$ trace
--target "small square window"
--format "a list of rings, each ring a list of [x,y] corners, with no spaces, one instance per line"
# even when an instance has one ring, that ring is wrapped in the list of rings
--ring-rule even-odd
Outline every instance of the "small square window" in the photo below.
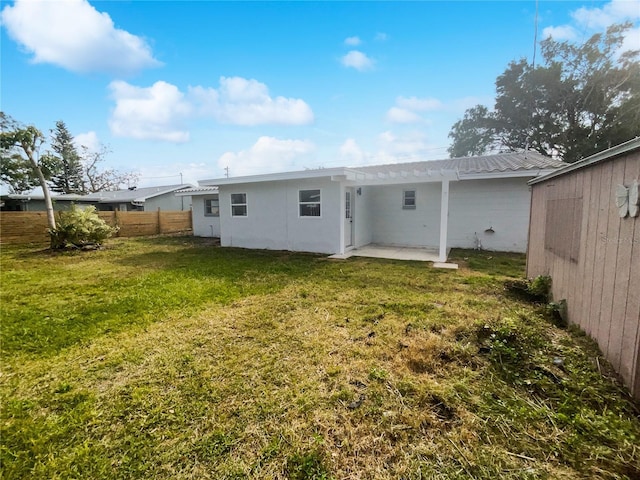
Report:
[[[312,190],[299,190],[299,213],[300,217],[321,217],[321,193],[320,189],[314,189]]]
[[[204,199],[204,216],[219,216],[219,199],[217,195],[210,197]]]
[[[403,193],[403,209],[416,209],[416,191],[414,190],[404,190]]]
[[[246,193],[235,193],[231,195],[231,213],[233,217],[243,217],[247,216],[247,197]]]

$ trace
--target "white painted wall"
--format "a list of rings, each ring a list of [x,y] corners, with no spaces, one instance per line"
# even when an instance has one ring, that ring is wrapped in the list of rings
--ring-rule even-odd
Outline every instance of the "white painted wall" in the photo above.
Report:
[[[450,183],[448,230],[448,247],[475,248],[475,233],[485,250],[526,252],[530,206],[530,192],[526,183],[529,178],[478,180],[463,180]],[[363,188],[363,193],[368,192],[369,203],[370,243],[404,246],[422,246],[437,247],[439,243],[441,188],[441,183],[424,183],[423,184],[380,186]],[[401,207],[404,189],[416,189],[416,210],[405,210]],[[358,230],[362,240],[368,238],[363,225],[357,225]],[[491,227],[495,230],[493,234],[484,232]],[[358,224],[366,223],[355,217]]]
[[[449,243],[451,247],[474,248],[474,234],[477,234],[483,248],[488,250],[522,252],[526,252],[530,211],[531,195],[527,182],[531,178],[511,178],[513,179],[467,180],[450,183],[449,214]],[[495,233],[485,233],[491,226]]]
[[[373,242],[372,213],[372,199],[373,187],[356,187],[354,199],[354,217],[355,233],[354,246],[357,248],[369,244]],[[361,192],[359,196],[357,192],[359,188]]]
[[[372,242],[377,244],[407,246],[437,246],[439,241],[440,215],[440,196],[441,188],[440,183],[424,183],[416,184],[381,186],[370,187],[371,208],[370,213]],[[403,192],[407,189],[416,189],[416,209],[403,210]]]
[[[342,192],[340,184],[327,178],[308,179],[227,185],[219,186],[221,241],[221,245],[247,248],[314,252],[321,253],[337,253],[340,249],[342,212],[341,205]],[[321,217],[299,217],[298,193],[300,189],[314,189],[321,188]],[[231,217],[231,193],[247,193],[248,217]]]
[[[169,193],[146,199],[144,203],[144,211],[157,211],[159,207],[163,211],[175,211],[188,210],[190,201],[189,197],[184,197],[176,196],[174,192],[169,192]]]
[[[195,195],[191,197],[192,214],[193,230],[194,236],[205,237],[220,237],[220,218],[217,216],[205,216],[205,209],[204,200],[207,198],[211,198],[211,196],[201,195]],[[185,205],[188,205],[187,200],[190,197],[185,197]]]

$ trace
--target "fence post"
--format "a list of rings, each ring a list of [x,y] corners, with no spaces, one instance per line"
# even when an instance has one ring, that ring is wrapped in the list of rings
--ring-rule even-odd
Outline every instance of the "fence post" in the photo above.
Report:
[[[162,208],[158,207],[157,212],[157,233],[160,234],[162,233],[161,220],[161,209]]]

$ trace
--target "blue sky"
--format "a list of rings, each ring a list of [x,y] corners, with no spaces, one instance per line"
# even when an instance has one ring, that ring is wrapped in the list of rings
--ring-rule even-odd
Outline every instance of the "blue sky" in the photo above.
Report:
[[[47,132],[61,118],[80,143],[94,149],[101,143],[111,149],[104,166],[140,172],[139,186],[179,183],[181,172],[185,182],[224,176],[226,166],[232,176],[323,167],[388,163],[447,158],[448,131],[465,109],[479,103],[493,105],[495,79],[513,59],[532,58],[536,1],[362,2],[261,2],[162,1],[2,0],[1,57],[1,109],[16,119]],[[549,35],[579,42],[612,23],[627,20],[640,24],[640,0],[539,2],[539,39]],[[628,37],[628,45],[640,48],[640,31],[637,27]]]

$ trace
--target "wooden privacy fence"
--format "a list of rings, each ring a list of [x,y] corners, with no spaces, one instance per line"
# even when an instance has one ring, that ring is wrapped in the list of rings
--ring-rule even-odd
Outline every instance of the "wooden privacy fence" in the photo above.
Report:
[[[103,211],[96,212],[108,225],[120,227],[118,232],[113,236],[122,237],[147,236],[161,234],[192,233],[192,220],[190,211],[159,211],[153,212],[137,212]],[[0,212],[0,243],[12,244],[25,243],[40,243],[49,241],[46,212]]]

